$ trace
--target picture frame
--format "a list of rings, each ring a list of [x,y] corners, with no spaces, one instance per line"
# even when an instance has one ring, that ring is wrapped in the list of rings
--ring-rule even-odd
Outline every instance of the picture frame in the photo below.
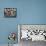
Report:
[[[4,8],[4,17],[15,17],[16,19],[17,13],[17,8]]]
[[[46,24],[20,24],[18,25],[18,29],[19,31],[18,31],[19,36],[18,37],[19,37],[19,43],[21,40],[31,40],[31,41],[46,41]],[[25,32],[25,31],[27,31]],[[28,32],[27,32],[28,31]],[[20,34],[19,33],[20,33]],[[39,35],[39,36],[38,36]],[[19,36],[20,36],[20,37]],[[33,36],[33,37],[32,37]],[[37,37],[36,36],[37,36]],[[26,38],[25,38],[26,37]],[[39,38],[38,38],[39,37]]]

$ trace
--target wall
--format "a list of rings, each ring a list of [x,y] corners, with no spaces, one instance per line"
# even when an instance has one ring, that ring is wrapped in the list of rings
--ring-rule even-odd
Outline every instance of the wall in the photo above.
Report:
[[[7,35],[8,37],[9,32],[12,32],[10,31],[18,33],[16,32],[18,32],[17,27],[18,24],[46,24],[46,0],[1,0],[0,3],[0,10],[1,8],[0,13],[0,44],[7,44],[8,42]],[[2,16],[4,16],[3,12],[4,8],[10,8],[8,7],[17,8],[17,17],[15,18],[5,18]],[[17,40],[16,41],[17,43]]]
[[[22,5],[21,14],[21,18],[20,23],[23,24],[46,24],[46,0],[29,0],[27,1],[22,1]]]
[[[16,36],[18,34],[17,31],[18,33],[17,27],[18,22],[19,23],[18,19],[19,21],[19,9],[17,7],[17,1],[13,0],[15,1],[11,0],[3,0],[5,1],[2,0],[0,3],[0,7],[1,5],[0,10],[0,44],[7,44],[9,42],[8,38],[8,34],[11,32],[16,32]],[[3,12],[4,8],[9,8],[7,7],[12,8],[17,8],[17,17],[15,18],[4,18],[4,10]],[[17,42],[18,37],[15,42],[17,43],[18,41]]]

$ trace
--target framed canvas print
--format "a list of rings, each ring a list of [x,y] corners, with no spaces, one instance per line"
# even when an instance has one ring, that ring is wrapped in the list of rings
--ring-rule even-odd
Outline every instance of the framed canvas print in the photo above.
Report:
[[[7,17],[16,17],[17,15],[17,8],[4,8],[4,16]]]

